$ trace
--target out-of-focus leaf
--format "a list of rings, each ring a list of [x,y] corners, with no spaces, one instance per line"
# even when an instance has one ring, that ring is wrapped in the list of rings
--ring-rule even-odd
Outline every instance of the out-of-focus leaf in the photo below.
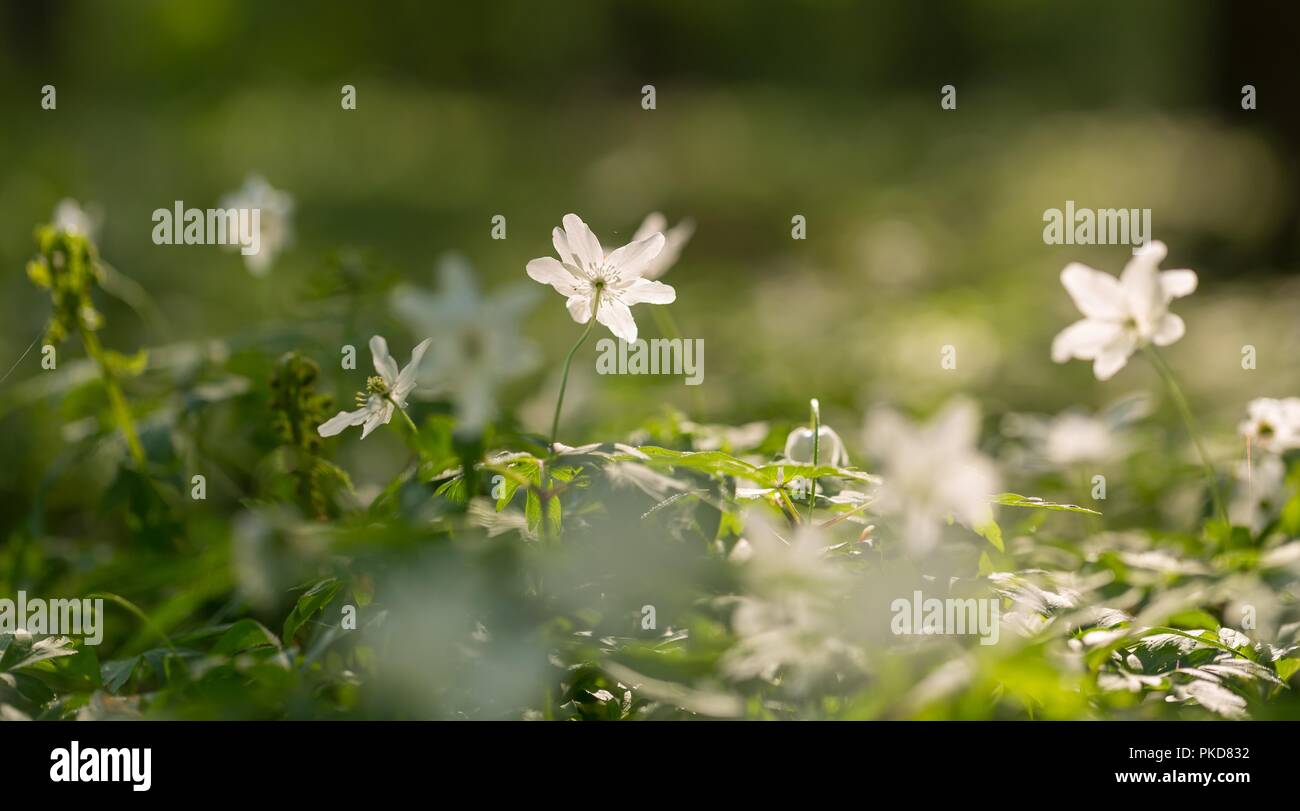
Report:
[[[212,649],[213,654],[232,655],[242,651],[265,646],[280,647],[280,641],[275,635],[256,620],[245,618],[236,622],[225,632]],[[317,598],[305,595],[299,601],[298,606],[303,606],[303,600],[309,600],[309,604]],[[303,622],[313,614],[316,609],[312,609],[304,616]],[[293,629],[295,633],[302,623],[298,623]],[[333,591],[337,591],[338,584],[335,580]],[[331,598],[334,592],[329,592]],[[322,602],[318,607],[324,607]]]
[[[295,639],[297,633],[307,621],[331,601],[340,589],[342,583],[336,578],[327,578],[314,583],[300,598],[284,622],[283,640],[287,645]],[[246,640],[249,630],[241,631],[241,637]]]
[[[1097,515],[1102,515],[1098,511],[1076,505],[1051,502],[1035,497],[1029,497],[1013,493],[1003,493],[992,497],[991,502],[1006,506],[1070,512]]]

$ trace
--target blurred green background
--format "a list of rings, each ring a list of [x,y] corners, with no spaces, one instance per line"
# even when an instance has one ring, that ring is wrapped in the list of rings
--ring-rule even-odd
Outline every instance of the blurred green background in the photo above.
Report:
[[[1051,365],[1049,339],[1076,315],[1056,276],[1070,259],[1118,273],[1127,249],[1043,245],[1042,211],[1057,206],[1152,208],[1155,235],[1171,246],[1167,267],[1194,267],[1202,276],[1201,292],[1178,305],[1189,335],[1169,351],[1212,434],[1229,434],[1249,396],[1293,392],[1300,380],[1295,303],[1298,256],[1296,10],[1220,3],[1057,3],[1050,12],[1025,2],[748,4],[731,2],[433,4],[54,3],[5,3],[0,21],[0,156],[1,356],[7,369],[41,329],[47,305],[20,272],[33,247],[31,232],[65,196],[102,211],[101,254],[148,290],[162,317],[147,320],[108,299],[105,344],[125,350],[233,337],[269,349],[300,347],[329,367],[338,347],[383,331],[399,348],[420,339],[392,323],[384,292],[399,279],[432,286],[436,258],[449,250],[467,255],[488,288],[523,280],[526,260],[551,253],[549,232],[569,210],[582,214],[609,245],[627,236],[652,209],[697,221],[697,234],[666,281],[677,287],[676,321],[688,336],[705,338],[706,384],[694,392],[675,378],[610,378],[593,388],[593,348],[579,360],[570,415],[577,435],[626,430],[662,402],[702,420],[801,419],[808,396],[820,396],[830,423],[853,435],[868,404],[885,401],[924,412],[956,390],[976,395],[989,413],[1100,403],[1155,381],[1138,362],[1109,384],[1094,382],[1087,364]],[[295,243],[266,279],[250,278],[235,255],[216,248],[153,246],[150,213],[177,200],[207,208],[255,172],[296,198]],[[24,505],[59,439],[61,416],[14,392],[39,374],[35,352],[5,381],[0,483],[6,504]],[[554,371],[577,329],[549,290],[527,325]],[[507,402],[525,403],[548,385],[541,370],[508,393]],[[550,403],[541,395],[523,422],[542,429]],[[1240,85],[1255,84],[1260,109],[1241,111]],[[939,109],[939,86],[957,86],[958,110]],[[1257,346],[1259,371],[1240,369],[1241,345]],[[340,110],[341,85],[357,87],[358,110]],[[792,215],[808,217],[808,240],[790,239]],[[57,86],[58,110],[41,110],[40,87]],[[942,345],[958,348],[958,369],[939,369]],[[506,215],[508,239],[490,240],[490,218]],[[657,110],[641,109],[642,85],[656,85]],[[644,306],[637,309],[644,335],[656,334]]]

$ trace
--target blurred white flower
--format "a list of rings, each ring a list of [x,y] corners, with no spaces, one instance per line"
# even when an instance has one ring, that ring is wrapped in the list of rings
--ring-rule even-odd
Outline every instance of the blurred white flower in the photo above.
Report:
[[[1012,413],[1004,415],[1000,428],[1003,436],[1024,441],[1027,454],[1024,459],[1016,457],[1013,463],[1018,467],[1065,470],[1084,464],[1105,463],[1123,456],[1129,448],[1125,430],[1131,423],[1149,413],[1149,399],[1141,396],[1123,398],[1095,415],[1073,408],[1052,416]]]
[[[664,235],[664,245],[660,253],[649,262],[641,274],[642,278],[653,280],[658,279],[678,261],[681,251],[694,232],[694,222],[689,219],[681,220],[674,227],[668,228],[666,218],[661,212],[654,212],[647,216],[633,236],[633,243],[648,239],[658,232]]]
[[[752,450],[762,443],[769,433],[769,424],[763,421],[755,421],[734,427],[723,424],[705,424],[684,420],[679,425],[681,432],[692,437],[692,449],[697,451],[720,450],[734,455]]]
[[[1068,467],[1079,463],[1103,461],[1112,457],[1115,453],[1116,439],[1109,426],[1102,420],[1092,416],[1073,412],[1065,412],[1054,417],[1049,424],[1045,444],[1045,454],[1049,461],[1059,467]]]
[[[1279,452],[1300,447],[1300,398],[1293,397],[1285,399],[1258,398],[1249,402],[1247,418],[1239,424],[1239,433],[1251,441],[1252,445],[1267,451]]]
[[[1073,358],[1093,361],[1096,379],[1107,380],[1123,368],[1134,351],[1148,344],[1167,346],[1179,340],[1185,332],[1184,320],[1167,310],[1171,301],[1195,292],[1198,276],[1190,269],[1159,271],[1158,266],[1167,254],[1163,242],[1154,241],[1139,249],[1127,264],[1119,278],[1078,263],[1071,263],[1062,271],[1061,280],[1075,304],[1085,317],[1066,328],[1053,341],[1051,352],[1053,361],[1061,364]]]
[[[447,396],[455,403],[458,433],[476,433],[497,414],[496,392],[500,385],[534,369],[539,359],[536,347],[520,335],[519,322],[537,298],[536,289],[519,284],[485,298],[476,287],[472,270],[463,257],[448,254],[439,263],[440,290],[436,295],[404,284],[394,290],[390,299],[394,311],[415,334],[430,335],[435,341],[417,375],[422,398]]]
[[[59,230],[69,233],[88,237],[94,240],[102,221],[102,215],[93,205],[87,210],[82,208],[76,200],[71,198],[64,198],[57,203],[52,216],[54,226]]]
[[[420,362],[432,339],[428,337],[414,348],[410,362],[399,371],[396,362],[389,353],[386,340],[382,336],[374,335],[369,342],[374,367],[378,374],[367,379],[367,391],[357,394],[357,403],[361,407],[351,412],[342,411],[318,427],[318,433],[324,437],[340,434],[347,426],[363,425],[363,439],[378,426],[389,423],[396,407],[405,409],[408,396],[415,387],[415,374]]]
[[[629,308],[637,303],[666,304],[675,300],[675,290],[670,286],[641,277],[642,273],[664,248],[665,239],[661,232],[631,243],[606,254],[591,229],[575,214],[568,214],[563,218],[564,228],[553,230],[553,244],[560,258],[544,257],[531,260],[526,267],[528,277],[550,286],[566,297],[569,313],[577,323],[586,324],[592,316],[593,300],[596,306],[596,320],[610,329],[614,335],[629,342],[636,341],[637,327]]]
[[[843,570],[827,559],[826,553],[830,540],[823,531],[807,525],[797,528],[788,540],[757,514],[746,516],[746,536],[737,542],[732,555],[746,585],[744,593],[735,597],[732,624],[738,640],[722,659],[722,671],[735,680],[758,678],[775,682],[779,677],[782,688],[796,694],[804,693],[829,674],[851,674],[865,669],[864,650],[845,639],[844,601],[851,582]]]
[[[220,203],[221,208],[256,209],[260,210],[259,252],[242,256],[248,269],[254,276],[264,276],[271,268],[277,255],[292,243],[292,217],[294,209],[294,198],[287,192],[276,189],[259,175],[250,175],[241,188],[224,196]],[[233,242],[227,246],[227,250],[239,250],[241,246]]]
[[[922,555],[935,545],[947,520],[951,517],[975,529],[993,520],[989,498],[999,490],[1000,478],[992,462],[977,450],[979,419],[974,403],[959,399],[952,402],[927,425],[919,427],[889,409],[876,410],[868,419],[865,431],[870,452],[881,462],[884,482],[877,494],[880,513],[897,516],[906,548]]]
[[[849,464],[849,459],[843,442],[837,433],[827,425],[821,425],[818,432],[818,464],[845,467]],[[793,430],[788,436],[783,455],[792,462],[811,465],[813,461],[813,431],[810,427],[802,426]]]
[[[1286,465],[1278,455],[1267,454],[1248,463],[1244,460],[1238,463],[1236,470],[1236,481],[1233,498],[1227,511],[1232,524],[1250,528],[1252,532],[1260,532],[1266,524],[1278,515],[1286,499]]]

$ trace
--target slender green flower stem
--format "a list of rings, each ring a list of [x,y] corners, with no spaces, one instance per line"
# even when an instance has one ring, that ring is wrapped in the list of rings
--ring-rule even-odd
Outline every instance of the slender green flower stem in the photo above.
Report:
[[[113,370],[109,365],[97,338],[93,333],[82,329],[81,334],[86,352],[98,365],[103,383],[107,392],[114,421],[123,434],[130,454],[136,464],[142,467],[145,463],[145,456],[126,401]]]
[[[597,322],[596,317],[599,298],[599,292],[593,297],[592,314],[587,323],[586,327],[568,353],[563,365],[562,376],[552,423],[548,448],[548,454],[553,456],[558,433],[558,427],[569,373],[572,360],[578,350],[585,342]]]
[[[404,408],[393,403],[395,409],[402,417],[408,433],[407,443],[412,455],[412,463],[417,473],[424,456],[419,443],[419,432],[418,428]],[[472,483],[472,468],[466,467],[463,474],[467,483]]]
[[[395,405],[396,411],[401,414],[413,437],[418,437],[419,431],[417,427],[404,409]]]
[[[1166,384],[1187,430],[1200,457],[1205,473],[1216,512],[1225,525],[1229,522],[1220,491],[1218,477],[1208,454],[1200,439],[1191,410],[1172,370],[1155,347],[1148,344],[1146,348],[1148,356]]]
[[[812,462],[814,469],[819,465],[820,415],[819,402],[815,398],[810,401],[810,422],[813,435],[813,447]],[[815,474],[811,478],[810,494],[808,504],[808,522],[812,524],[815,505],[817,482]]]

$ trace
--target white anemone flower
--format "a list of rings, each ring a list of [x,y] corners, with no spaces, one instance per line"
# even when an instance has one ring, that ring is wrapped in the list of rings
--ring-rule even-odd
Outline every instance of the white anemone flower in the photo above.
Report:
[[[1163,242],[1154,241],[1139,249],[1117,278],[1077,262],[1069,264],[1061,273],[1061,281],[1084,317],[1058,334],[1052,343],[1052,359],[1059,364],[1074,358],[1093,361],[1097,380],[1108,380],[1124,367],[1134,351],[1146,345],[1167,346],[1179,340],[1185,332],[1185,324],[1179,316],[1169,312],[1170,301],[1195,292],[1198,280],[1195,271],[1184,269],[1159,271],[1158,266],[1167,254]]]
[[[455,403],[458,433],[476,433],[498,414],[496,392],[501,385],[534,369],[540,357],[536,347],[520,335],[519,324],[541,291],[526,284],[514,285],[490,296],[483,296],[475,283],[472,270],[464,258],[450,253],[439,261],[440,290],[435,294],[404,285],[397,288],[390,297],[394,312],[417,334],[430,335],[436,340],[417,377],[420,387],[419,398],[447,396]]]
[[[682,249],[693,234],[695,226],[692,220],[685,218],[669,229],[666,218],[661,212],[653,212],[647,216],[633,236],[633,242],[648,239],[656,233],[662,233],[665,239],[663,248],[657,256],[651,260],[641,274],[642,278],[653,280],[658,279],[678,262]]]
[[[898,518],[904,544],[911,551],[922,554],[933,548],[950,516],[975,530],[992,520],[990,498],[999,491],[1000,478],[992,462],[977,450],[979,418],[977,408],[969,401],[960,399],[951,403],[927,425],[917,426],[888,408],[874,412],[867,421],[865,432],[870,451],[882,464],[881,475],[884,482],[877,494],[878,511]]]
[[[416,385],[416,371],[424,354],[433,340],[428,337],[413,349],[410,362],[399,371],[395,360],[389,353],[386,340],[382,336],[374,335],[369,342],[374,368],[378,374],[367,379],[367,391],[357,394],[357,402],[360,407],[353,411],[342,411],[318,427],[318,433],[324,437],[337,435],[349,426],[363,425],[363,439],[377,427],[390,421],[396,408],[405,409],[408,397]]]
[[[295,205],[292,195],[285,191],[277,189],[259,175],[250,175],[241,188],[224,196],[219,204],[224,209],[259,209],[259,220],[258,253],[243,255],[247,270],[255,276],[262,277],[268,273],[277,256],[292,243],[292,217]],[[232,243],[227,249],[238,250],[241,246]]]
[[[608,327],[615,336],[629,342],[637,340],[637,327],[629,308],[637,303],[666,304],[675,300],[675,290],[670,286],[642,277],[642,273],[661,252],[666,241],[662,233],[656,233],[644,239],[635,241],[606,254],[595,234],[576,214],[567,214],[563,219],[564,228],[553,230],[553,244],[560,259],[545,257],[530,260],[526,268],[529,277],[543,284],[548,284],[567,298],[567,308],[574,321],[583,325],[590,321],[594,303],[596,321]]]
[[[1067,468],[1077,464],[1102,462],[1112,458],[1116,453],[1117,440],[1113,430],[1104,420],[1091,415],[1074,412],[1065,412],[1054,417],[1049,424],[1043,450],[1047,458],[1056,467]]]
[[[848,455],[842,440],[836,432],[827,425],[819,425],[817,447],[819,464],[845,468],[849,463]],[[794,429],[788,436],[783,454],[787,459],[800,464],[813,464],[813,431],[810,427],[802,426]]]
[[[1285,399],[1258,398],[1249,402],[1247,419],[1239,424],[1239,433],[1251,441],[1252,445],[1267,451],[1280,452],[1300,447],[1300,398],[1293,397]]]

